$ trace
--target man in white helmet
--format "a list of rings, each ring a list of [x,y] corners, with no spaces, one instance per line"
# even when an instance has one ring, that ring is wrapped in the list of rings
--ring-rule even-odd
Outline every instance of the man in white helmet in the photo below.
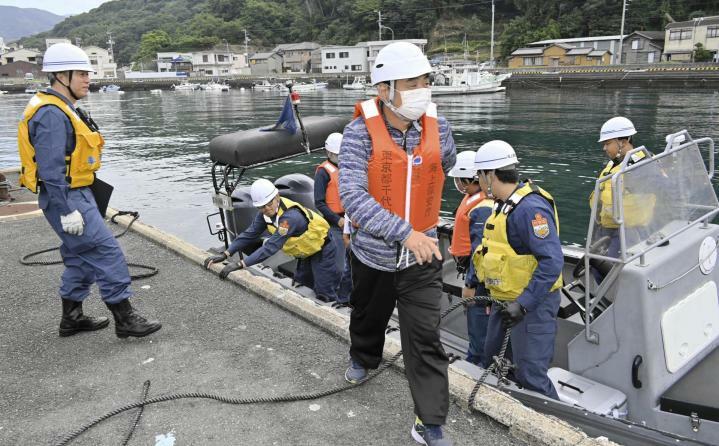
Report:
[[[598,142],[601,143],[609,161],[599,174],[599,178],[612,175],[619,171],[626,154],[634,149],[633,138],[637,133],[633,123],[627,118],[619,116],[610,119],[602,125]],[[641,200],[638,195],[625,194],[623,198],[625,232],[628,247],[637,241],[645,226],[651,220],[656,199],[656,194],[641,194]],[[613,201],[612,181],[608,180],[600,184],[600,191],[597,209],[597,220],[601,228],[601,235],[609,236],[606,255],[613,257],[619,257],[621,247],[618,233],[619,223],[615,220]],[[635,164],[645,158],[647,151],[643,150],[633,153],[627,161],[627,165]],[[599,281],[603,280],[604,274],[594,268],[594,276]],[[590,207],[593,200],[593,191],[590,197]]]
[[[43,71],[49,74],[51,87],[31,98],[23,113],[18,129],[18,145],[22,167],[20,183],[38,195],[38,203],[50,225],[62,241],[60,250],[65,268],[59,293],[62,301],[62,315],[59,331],[60,336],[70,336],[82,331],[92,331],[107,327],[109,319],[84,316],[81,303],[89,294],[90,286],[96,282],[103,300],[111,311],[116,323],[116,335],[121,338],[145,336],[161,329],[159,321],[147,320],[134,310],[128,300],[133,294],[130,288],[131,281],[125,258],[119,245],[105,224],[97,205],[91,188],[95,182],[95,173],[100,167],[104,140],[94,121],[75,105],[89,93],[89,73],[93,71],[88,57],[82,49],[67,43],[59,43],[48,48],[43,59]]]
[[[475,156],[475,167],[478,171],[480,185],[496,202],[492,215],[487,219],[481,244],[474,253],[473,259],[479,281],[483,283],[492,297],[505,303],[492,305],[485,347],[485,367],[489,366],[490,358],[498,354],[506,329],[511,327],[512,360],[515,366],[515,377],[522,386],[558,400],[557,391],[546,374],[553,355],[557,325],[556,318],[560,303],[559,289],[562,285],[563,254],[559,237],[559,222],[555,203],[550,194],[530,181],[520,181],[516,167],[518,162],[514,149],[505,141],[493,140],[480,147]]]
[[[377,90],[377,98],[357,104],[354,120],[344,129],[340,157],[340,197],[347,213],[358,227],[351,244],[353,289],[349,303],[353,307],[350,324],[350,365],[345,374],[347,381],[358,382],[366,378],[368,369],[375,369],[381,363],[386,327],[396,303],[398,310],[406,371],[417,417],[411,433],[418,442],[433,445],[452,444],[443,431],[448,408],[447,356],[440,341],[439,329],[440,301],[442,295],[441,260],[436,233],[445,175],[455,163],[456,149],[447,120],[437,115],[436,105],[432,103],[429,83],[430,63],[417,46],[406,42],[394,42],[380,50],[371,71],[371,79]]]
[[[486,196],[480,187],[476,169],[474,167],[475,151],[468,150],[461,152],[457,155],[456,163],[448,175],[454,178],[455,188],[465,195],[456,211],[452,239],[449,250],[455,260],[458,272],[463,276],[465,283],[462,293],[462,298],[472,298],[479,295],[484,296],[488,294],[482,283],[478,282],[470,256],[481,242],[483,235],[485,222],[492,212],[494,201]],[[476,364],[484,362],[484,351],[490,306],[488,302],[478,302],[471,301],[466,304],[466,313],[469,342],[466,361]]]
[[[325,302],[336,301],[336,289],[339,282],[339,273],[335,265],[335,248],[327,221],[318,213],[280,195],[278,190],[272,182],[266,179],[257,179],[251,186],[250,193],[253,205],[259,210],[250,226],[237,236],[223,253],[205,258],[204,265],[207,269],[214,263],[221,262],[228,259],[235,253],[258,242],[266,231],[272,234],[260,247],[242,260],[228,263],[219,274],[220,279],[225,279],[231,272],[260,263],[281,250],[290,256],[300,260],[295,275],[295,281],[314,289],[317,298]]]
[[[351,273],[348,258],[349,254],[344,245],[343,234],[345,223],[345,211],[340,199],[339,190],[339,155],[342,138],[342,133],[332,133],[327,138],[325,144],[327,159],[317,166],[314,179],[314,200],[316,208],[330,225],[330,230],[333,234],[332,238],[336,248],[336,263],[339,271],[342,271],[342,277],[340,281],[337,296],[337,304],[348,304],[352,286]]]

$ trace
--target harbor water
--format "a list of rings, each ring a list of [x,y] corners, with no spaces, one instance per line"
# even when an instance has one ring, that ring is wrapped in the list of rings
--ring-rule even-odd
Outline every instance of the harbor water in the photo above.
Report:
[[[492,139],[505,139],[518,151],[522,176],[532,179],[554,195],[559,209],[562,241],[567,244],[583,244],[589,215],[588,199],[597,174],[607,161],[597,140],[599,128],[606,119],[621,114],[632,119],[639,132],[634,141],[656,152],[664,149],[665,134],[687,129],[695,137],[708,136],[719,142],[719,92],[704,90],[657,91],[649,89],[606,90],[602,89],[511,89],[506,92],[487,95],[437,97],[439,113],[448,118],[459,151],[473,149]],[[128,92],[124,94],[91,94],[80,103],[97,122],[107,142],[99,177],[116,186],[110,205],[118,209],[139,211],[144,222],[176,235],[200,247],[216,246],[220,243],[207,230],[206,216],[217,211],[211,203],[212,185],[208,143],[213,137],[235,131],[274,124],[285,98],[280,93],[232,90],[228,92]],[[2,95],[0,99],[0,169],[19,166],[16,141],[17,123],[30,95]],[[351,115],[354,103],[365,98],[360,93],[332,90],[302,94],[301,115]],[[289,173],[314,174],[315,166],[324,158],[319,153],[249,170],[241,184],[249,184],[258,177],[273,179]],[[443,213],[450,217],[462,197],[449,181],[445,186]]]

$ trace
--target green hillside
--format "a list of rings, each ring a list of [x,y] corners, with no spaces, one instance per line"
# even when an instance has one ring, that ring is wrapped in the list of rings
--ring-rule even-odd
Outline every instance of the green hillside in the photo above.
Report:
[[[106,46],[108,32],[112,33],[117,61],[122,65],[137,60],[151,60],[157,50],[186,50],[207,47],[225,40],[232,44],[243,43],[246,29],[252,48],[270,48],[277,44],[304,41],[314,41],[324,44],[349,44],[378,38],[377,10],[382,10],[382,23],[393,30],[395,38],[425,38],[429,40],[428,53],[462,52],[462,42],[466,37],[471,55],[486,58],[489,51],[491,0],[422,0],[148,0],[112,0],[89,12],[65,19],[50,31],[24,39],[26,45],[43,47],[43,39],[48,36],[57,37],[80,38],[83,45]],[[537,39],[619,34],[622,0],[496,0],[496,54],[505,56],[515,48]],[[632,0],[628,11],[625,29],[626,33],[636,30],[661,30],[670,17],[678,21],[704,15],[719,14],[719,2],[712,0]],[[385,28],[383,38],[390,38],[391,32]]]

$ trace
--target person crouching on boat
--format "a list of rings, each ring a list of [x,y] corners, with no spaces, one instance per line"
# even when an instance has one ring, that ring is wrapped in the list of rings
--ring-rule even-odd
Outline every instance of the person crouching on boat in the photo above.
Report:
[[[559,224],[556,206],[551,195],[528,180],[520,181],[516,167],[518,163],[514,148],[504,141],[493,140],[480,147],[475,156],[475,167],[478,171],[480,187],[496,200],[494,210],[486,222],[482,242],[473,255],[479,281],[483,282],[491,297],[504,303],[493,303],[489,321],[485,349],[485,367],[489,366],[490,359],[499,353],[506,329],[511,328],[512,359],[515,366],[515,378],[524,387],[558,400],[557,392],[546,373],[553,356],[557,325],[556,318],[560,303],[559,289],[562,285],[563,254],[559,237]]]
[[[601,143],[609,161],[599,174],[599,178],[612,175],[619,171],[626,155],[635,148],[633,144],[633,137],[637,132],[632,122],[624,117],[613,117],[602,125],[598,142]],[[627,246],[631,246],[640,240],[646,231],[646,226],[652,218],[657,196],[653,193],[638,193],[630,194],[625,190],[623,197],[623,212],[626,240]],[[601,229],[599,236],[609,236],[606,256],[618,258],[621,250],[619,234],[619,225],[614,214],[612,181],[608,180],[600,183],[599,200],[597,207],[597,221]],[[628,166],[635,164],[645,158],[648,152],[643,149],[632,154],[627,161]],[[600,282],[604,274],[594,269],[595,278]],[[593,191],[589,200],[591,206],[594,196]]]
[[[338,270],[342,272],[337,295],[337,303],[342,304],[348,303],[352,286],[349,262],[349,252],[345,248],[343,241],[343,234],[345,223],[345,213],[339,196],[339,155],[342,138],[342,133],[331,133],[325,141],[325,148],[328,158],[317,167],[314,179],[314,199],[316,208],[330,225],[330,230],[333,234],[333,241],[336,246],[336,262]]]
[[[83,314],[82,303],[89,295],[91,284],[97,283],[102,299],[112,313],[115,320],[116,335],[121,338],[146,336],[159,330],[162,326],[158,321],[145,319],[131,305],[129,300],[133,295],[130,287],[131,279],[124,255],[117,241],[105,224],[91,189],[95,179],[95,173],[100,167],[104,140],[95,122],[76,106],[77,101],[88,95],[90,80],[89,73],[94,70],[87,55],[80,47],[67,43],[59,43],[49,47],[44,55],[42,72],[49,73],[51,87],[32,97],[25,109],[18,130],[18,144],[22,168],[19,183],[38,195],[38,204],[49,224],[61,239],[60,251],[65,267],[59,292],[62,304],[62,316],[59,329],[59,336],[70,336],[82,331],[93,331],[107,327],[109,322],[107,317],[90,317]]]
[[[452,240],[449,250],[454,257],[458,272],[463,276],[465,283],[462,293],[462,298],[472,298],[476,296],[485,296],[489,294],[484,287],[477,279],[471,259],[471,254],[481,242],[484,230],[485,222],[492,212],[494,201],[488,198],[480,188],[474,165],[476,151],[463,151],[457,155],[456,163],[448,175],[454,178],[454,184],[459,192],[465,194],[455,214],[455,220]],[[469,343],[467,354],[467,361],[476,364],[481,364],[484,360],[484,349],[491,302],[485,301],[480,302],[470,301],[466,305],[466,312]]]
[[[437,230],[445,175],[455,163],[456,149],[448,122],[437,114],[436,105],[432,103],[429,76],[431,66],[419,47],[407,42],[393,42],[379,51],[371,72],[372,84],[377,87],[377,97],[357,104],[354,120],[345,127],[340,156],[340,196],[347,213],[358,227],[351,244],[352,293],[350,299],[352,310],[350,318],[350,364],[344,375],[347,381],[355,383],[366,379],[369,369],[377,368],[381,362],[387,324],[396,305],[398,309],[401,341],[404,353],[405,371],[413,398],[416,417],[411,433],[416,442],[435,446],[452,444],[443,431],[449,405],[447,366],[448,358],[441,343],[439,327],[442,292],[442,258],[438,247]]]
[[[208,257],[203,263],[207,269],[214,263],[223,261],[244,248],[257,242],[266,230],[271,234],[261,247],[243,260],[227,264],[219,274],[220,279],[225,279],[231,272],[260,263],[281,250],[286,254],[299,260],[295,274],[295,281],[313,289],[318,299],[325,302],[336,301],[336,288],[339,281],[339,273],[335,264],[335,247],[327,221],[320,215],[296,202],[280,196],[278,190],[270,180],[258,179],[251,185],[250,192],[253,205],[259,210],[250,226],[236,237],[225,252]]]

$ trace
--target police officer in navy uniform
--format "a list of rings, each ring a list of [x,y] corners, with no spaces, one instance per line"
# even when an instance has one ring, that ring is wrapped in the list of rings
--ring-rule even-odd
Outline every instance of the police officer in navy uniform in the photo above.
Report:
[[[482,243],[473,255],[478,278],[489,291],[491,296],[504,303],[492,305],[485,348],[485,367],[489,365],[490,358],[498,354],[506,329],[511,327],[512,360],[516,367],[515,377],[522,386],[556,399],[558,395],[547,374],[553,355],[557,326],[556,317],[560,302],[559,288],[562,284],[563,255],[558,232],[559,226],[555,203],[550,194],[530,181],[520,181],[517,169],[517,158],[514,150],[507,142],[495,140],[485,144],[476,152],[475,163],[482,189],[496,201],[493,213],[486,222]]]
[[[134,310],[128,300],[133,294],[130,288],[131,279],[123,252],[104,222],[89,186],[95,181],[95,172],[99,169],[104,141],[95,123],[76,106],[76,102],[86,96],[89,90],[89,73],[93,71],[88,57],[82,49],[68,43],[58,43],[47,49],[43,61],[43,71],[50,74],[51,87],[34,95],[24,111],[18,130],[18,144],[22,166],[20,184],[39,194],[38,203],[50,225],[62,241],[60,251],[65,267],[59,294],[62,302],[62,316],[59,329],[60,336],[70,336],[82,331],[94,331],[108,326],[109,322],[106,317],[90,317],[83,314],[82,303],[89,294],[89,287],[96,282],[102,298],[115,317],[117,337],[143,337],[158,330],[162,327],[158,321],[147,320]]]
[[[224,280],[231,272],[260,263],[281,250],[287,254],[300,260],[295,274],[295,281],[314,289],[317,298],[325,302],[336,301],[336,288],[339,281],[339,273],[335,265],[335,248],[327,221],[319,214],[293,201],[280,196],[279,192],[271,181],[264,179],[258,179],[252,185],[250,191],[253,204],[259,211],[250,226],[237,236],[225,252],[205,258],[204,265],[207,269],[214,263],[223,261],[244,248],[257,242],[266,230],[272,234],[261,247],[240,262],[231,262],[223,268],[219,276]]]

